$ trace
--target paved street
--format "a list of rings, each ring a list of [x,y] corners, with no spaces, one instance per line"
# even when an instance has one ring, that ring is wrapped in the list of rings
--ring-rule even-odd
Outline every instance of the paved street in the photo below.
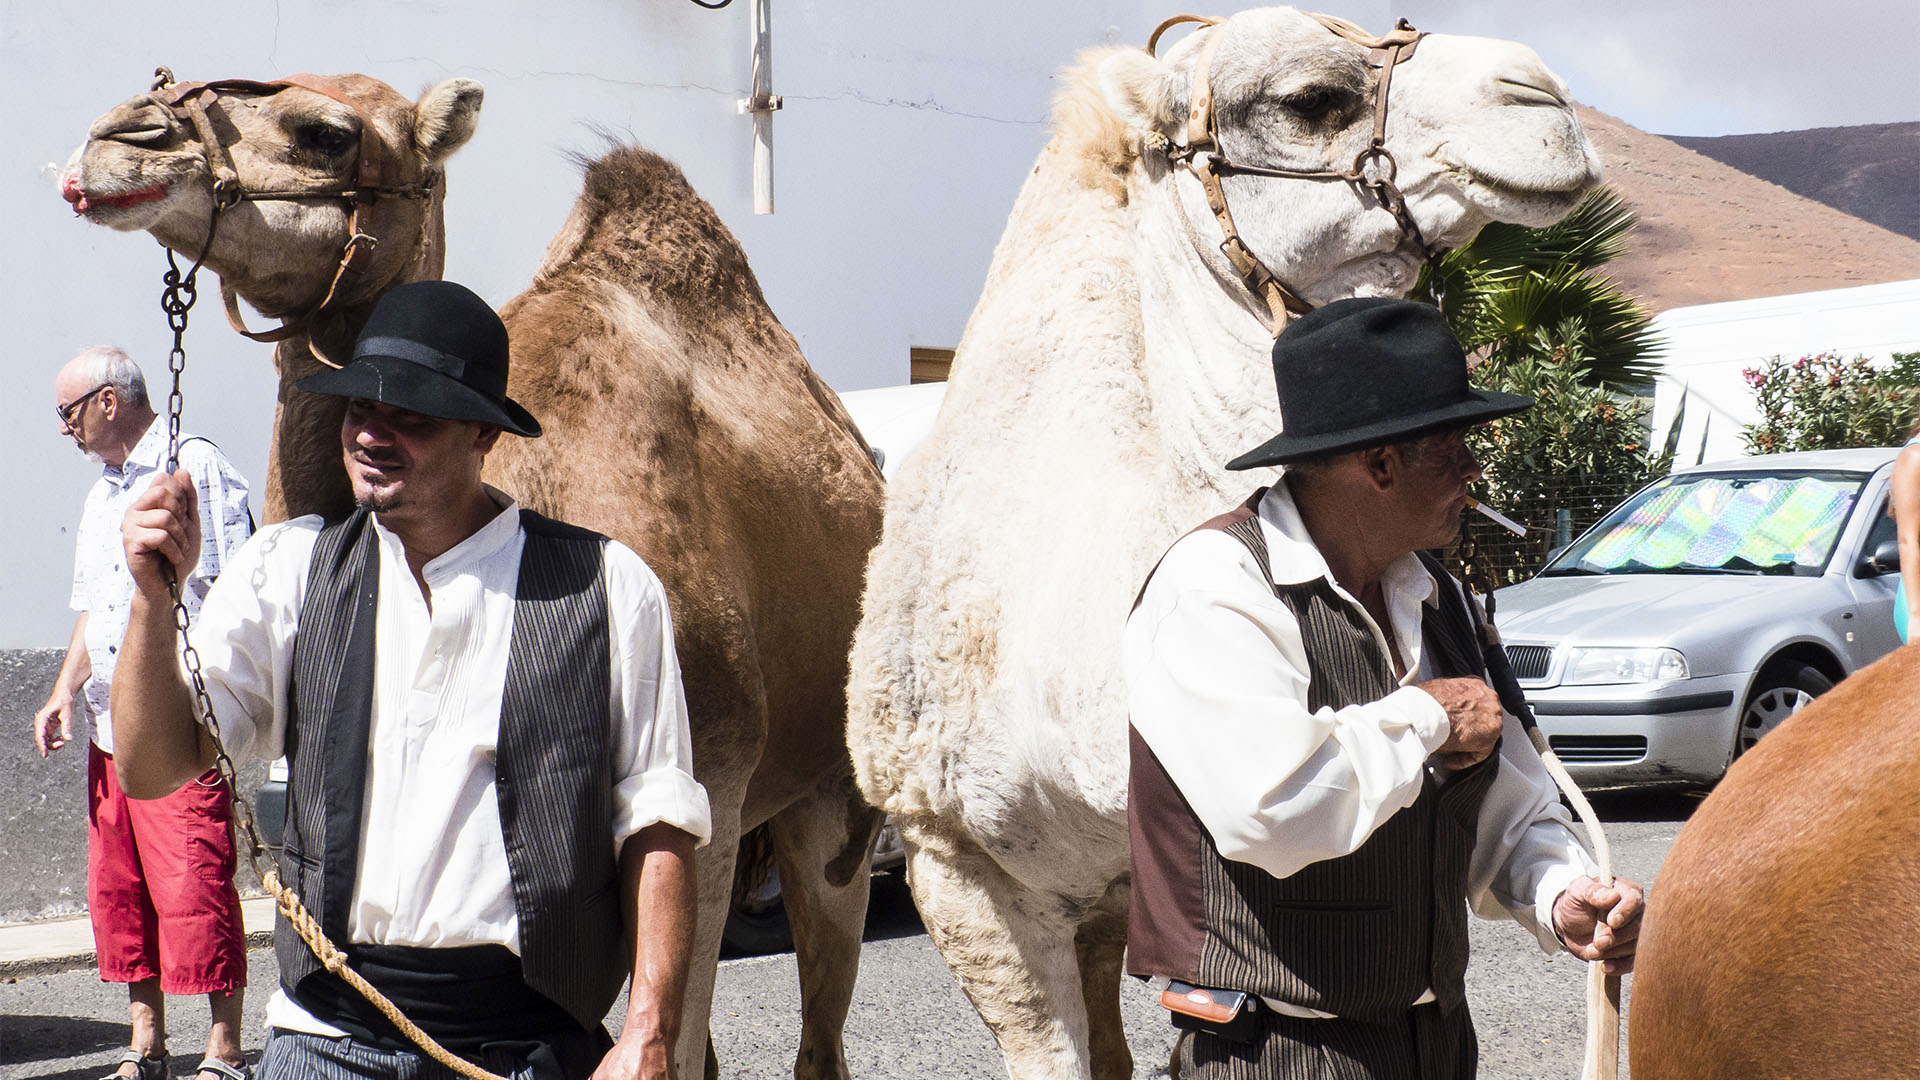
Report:
[[[1004,1075],[991,1040],[926,937],[898,880],[878,879],[854,1013],[848,1024],[848,1059],[854,1076],[868,1078],[992,1078]],[[1584,1020],[1582,966],[1563,959],[1551,961],[1510,925],[1475,922],[1469,990],[1482,1040],[1482,1080],[1534,1080],[1578,1076]],[[70,972],[0,984],[0,1080],[91,1080],[105,1072],[125,1044],[125,999],[122,987],[101,985],[91,972]],[[723,961],[713,1023],[720,1057],[729,1080],[786,1080],[799,1039],[797,978],[792,954]],[[1695,801],[1682,795],[1619,797],[1602,801],[1620,872],[1649,882]],[[1128,982],[1123,1000],[1138,1077],[1163,1077],[1170,1036],[1162,1012],[1141,986]],[[205,999],[171,1000],[175,1072],[188,1075],[206,1025]],[[258,1051],[260,1016],[276,976],[270,949],[251,953],[252,993],[248,1000],[249,1051]]]

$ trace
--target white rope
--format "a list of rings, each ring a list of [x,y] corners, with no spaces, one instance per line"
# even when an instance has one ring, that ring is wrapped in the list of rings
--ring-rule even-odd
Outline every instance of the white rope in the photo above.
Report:
[[[1587,1027],[1582,1080],[1617,1080],[1619,1067],[1620,977],[1606,974],[1603,963],[1594,960],[1588,964],[1587,993]],[[1552,750],[1544,733],[1536,727],[1530,731],[1531,740],[1546,767],[1584,825],[1594,848],[1601,885],[1614,885],[1610,847],[1601,824],[1589,801]]]

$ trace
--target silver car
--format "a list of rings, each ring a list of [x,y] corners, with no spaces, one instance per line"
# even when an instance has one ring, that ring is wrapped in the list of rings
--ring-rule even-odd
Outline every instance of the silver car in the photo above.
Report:
[[[1770,455],[1682,469],[1631,496],[1528,581],[1496,592],[1496,618],[1511,662],[1549,742],[1584,787],[1716,781],[1739,753],[1833,684],[1900,645],[1892,624],[1892,600],[1898,579],[1894,524],[1885,511],[1895,448]]]

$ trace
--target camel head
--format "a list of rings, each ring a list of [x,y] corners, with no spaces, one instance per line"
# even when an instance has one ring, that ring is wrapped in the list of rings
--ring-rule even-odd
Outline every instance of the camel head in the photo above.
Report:
[[[294,84],[233,82],[189,95],[204,108],[204,126],[187,107],[173,107],[180,89],[167,87],[129,99],[95,121],[62,182],[63,195],[87,220],[125,231],[145,230],[190,260],[200,254],[214,215],[215,170],[229,161],[244,199],[222,210],[205,263],[265,315],[293,319],[315,310],[328,295],[348,242],[353,201],[335,192],[376,187],[381,193],[362,205],[355,229],[376,242],[335,300],[344,303],[366,302],[392,284],[440,274],[442,165],[474,132],[484,89],[466,78],[441,81],[413,103],[379,80],[357,74],[329,77],[293,76]],[[363,160],[374,162],[375,182],[362,173]],[[204,135],[219,143],[210,154]]]
[[[1384,144],[1397,166],[1394,178],[1418,232],[1408,230],[1362,184],[1351,181],[1227,174],[1221,181],[1231,213],[1245,244],[1280,280],[1312,306],[1355,295],[1401,295],[1414,285],[1428,248],[1459,247],[1491,220],[1539,226],[1561,218],[1600,177],[1600,162],[1576,119],[1566,85],[1526,46],[1493,39],[1428,34],[1391,71]],[[1158,57],[1141,50],[1119,50],[1095,59],[1092,81],[1135,156],[1127,187],[1144,212],[1176,215],[1195,257],[1230,283],[1237,277],[1218,250],[1221,234],[1199,179],[1166,155],[1188,142],[1195,69],[1205,69],[1212,96],[1218,149],[1235,165],[1308,172],[1352,170],[1373,139],[1381,55],[1317,18],[1286,7],[1251,10],[1193,32]]]

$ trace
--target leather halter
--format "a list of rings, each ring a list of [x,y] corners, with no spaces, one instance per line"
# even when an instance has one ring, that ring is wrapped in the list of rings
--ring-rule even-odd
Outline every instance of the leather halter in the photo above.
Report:
[[[284,319],[281,327],[259,333],[248,330],[241,319],[236,292],[223,278],[220,286],[228,320],[235,331],[257,342],[276,342],[292,336],[332,305],[353,292],[370,265],[379,240],[363,224],[363,213],[381,198],[430,199],[441,173],[430,169],[419,183],[386,184],[392,163],[384,145],[374,136],[375,128],[371,114],[336,83],[315,75],[302,73],[271,81],[228,79],[209,82],[176,83],[167,67],[158,68],[149,98],[194,127],[213,183],[213,220],[209,228],[209,239],[221,213],[243,201],[338,199],[350,203],[349,234],[323,299],[306,311]],[[288,88],[301,88],[327,97],[351,108],[361,122],[357,174],[351,183],[293,189],[261,189],[244,187],[226,147],[217,137],[206,110],[223,93],[270,95]],[[316,348],[315,357],[333,366]]]
[[[1210,33],[1201,41],[1193,69],[1184,145],[1171,143],[1164,149],[1170,161],[1190,171],[1202,184],[1209,207],[1225,236],[1219,248],[1251,291],[1268,305],[1276,338],[1292,317],[1313,307],[1283,283],[1253,254],[1240,236],[1228,206],[1221,178],[1230,175],[1347,182],[1366,188],[1400,225],[1403,237],[1411,237],[1430,264],[1441,253],[1427,244],[1396,183],[1397,163],[1385,143],[1391,77],[1395,66],[1411,58],[1423,34],[1402,18],[1388,35],[1373,37],[1354,24],[1334,16],[1307,13],[1332,33],[1369,49],[1368,64],[1381,69],[1374,96],[1374,122],[1371,140],[1346,170],[1292,170],[1240,164],[1230,160],[1219,143],[1216,112],[1210,80],[1211,61],[1221,35]],[[1163,21],[1150,36],[1145,50],[1152,56],[1162,35],[1170,28],[1190,21],[1210,29],[1226,21],[1220,17],[1180,14]]]

